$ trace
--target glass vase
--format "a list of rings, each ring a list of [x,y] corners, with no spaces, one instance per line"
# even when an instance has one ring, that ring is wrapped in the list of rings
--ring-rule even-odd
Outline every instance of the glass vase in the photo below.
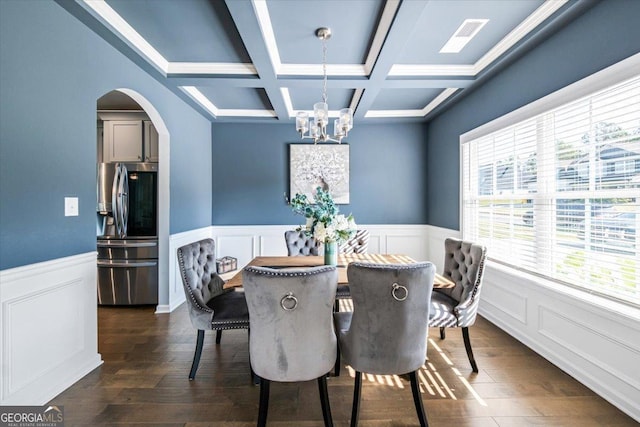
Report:
[[[324,265],[337,265],[338,253],[337,242],[335,241],[325,240],[324,247]]]

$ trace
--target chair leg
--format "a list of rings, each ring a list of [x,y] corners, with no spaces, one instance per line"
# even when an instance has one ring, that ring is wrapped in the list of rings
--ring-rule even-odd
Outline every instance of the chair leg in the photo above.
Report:
[[[417,379],[416,371],[412,371],[414,372],[409,373],[413,397],[416,410],[421,427],[428,427],[428,423],[424,409],[420,391]]]
[[[326,380],[326,375],[317,378],[321,403],[324,422],[325,427],[333,427],[331,412]]]
[[[198,368],[204,341],[204,330],[197,330],[197,338],[196,347],[192,364],[191,370],[189,376],[189,380],[193,380],[195,378],[196,372]]]
[[[334,368],[334,376],[337,377],[340,375],[341,363],[341,356],[339,342],[337,348],[336,360]]]
[[[262,427],[266,426],[266,424],[268,409],[269,397],[270,381],[261,377],[260,382],[260,395],[259,412],[257,426]]]
[[[217,330],[216,331],[216,344],[220,344],[221,340],[222,332],[223,331],[219,329]]]
[[[333,311],[335,312],[339,312],[339,299],[336,298],[334,304],[334,309]]]
[[[362,373],[356,370],[355,375],[355,379],[354,394],[352,408],[351,420],[350,427],[356,427],[358,423],[360,404],[361,395],[362,377]]]
[[[467,355],[469,359],[473,372],[478,373],[478,369],[473,353],[471,345],[469,336],[468,327],[463,327],[462,329],[462,333]]]
[[[444,327],[440,327],[440,339],[444,340],[445,338],[445,329]]]

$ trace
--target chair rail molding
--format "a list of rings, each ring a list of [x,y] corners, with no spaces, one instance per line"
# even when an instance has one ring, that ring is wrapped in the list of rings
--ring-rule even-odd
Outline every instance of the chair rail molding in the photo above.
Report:
[[[103,363],[97,347],[97,310],[96,273],[97,252],[82,254],[0,271],[0,316],[1,321],[0,382],[0,405],[42,405]]]

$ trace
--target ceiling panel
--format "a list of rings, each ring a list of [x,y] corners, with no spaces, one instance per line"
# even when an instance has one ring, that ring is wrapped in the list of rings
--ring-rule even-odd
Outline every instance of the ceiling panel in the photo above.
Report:
[[[105,1],[169,62],[231,62],[246,63],[251,61],[224,1],[213,0],[107,0]]]
[[[264,89],[258,88],[216,87],[218,88],[206,87],[198,87],[197,89],[211,101],[217,108],[224,109],[229,109],[252,110],[261,109],[268,110],[272,109],[271,105]]]
[[[289,90],[294,110],[312,110],[315,103],[322,101],[322,83],[318,82],[317,88],[294,88]],[[329,88],[327,91],[327,101],[330,110],[338,110],[344,108],[348,108],[352,100],[354,89],[345,89]]]
[[[267,6],[272,23],[280,57],[281,63],[304,64],[319,64],[322,59],[322,43],[315,35],[315,30],[320,27],[330,27],[333,33],[327,44],[327,63],[336,64],[360,64],[364,63],[384,5],[384,0],[340,0],[318,1],[282,0],[267,0]]]
[[[541,5],[544,0],[519,0],[515,1],[507,0],[457,0],[455,1],[432,1],[427,4],[408,40],[406,45],[397,58],[396,63],[405,64],[474,64],[495,45]],[[439,52],[446,42],[458,29],[465,19],[488,19],[489,21],[467,45],[457,54]]]
[[[374,110],[398,110],[421,109],[431,102],[435,97],[441,93],[443,89],[406,89],[403,88],[399,89],[384,89],[379,92],[370,108]]]

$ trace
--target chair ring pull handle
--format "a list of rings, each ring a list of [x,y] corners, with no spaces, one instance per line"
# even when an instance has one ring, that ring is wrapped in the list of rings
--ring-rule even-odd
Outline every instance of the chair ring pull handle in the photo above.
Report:
[[[398,301],[403,301],[407,299],[408,295],[408,291],[406,287],[398,284],[399,283],[395,283],[392,285],[392,289],[391,293],[394,299]],[[400,292],[401,296],[398,296],[398,292],[399,288],[402,291]]]
[[[297,298],[294,296],[292,292],[289,292],[281,299],[280,303],[282,308],[286,311],[291,311],[297,308],[298,302]]]

